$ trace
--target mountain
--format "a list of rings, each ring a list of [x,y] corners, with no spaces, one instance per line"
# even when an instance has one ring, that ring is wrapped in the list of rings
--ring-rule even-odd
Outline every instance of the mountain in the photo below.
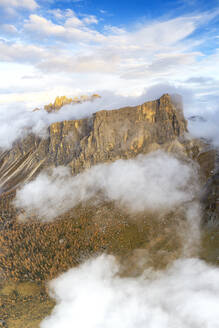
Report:
[[[182,208],[173,208],[165,212],[156,213],[144,211],[139,213],[130,213],[119,207],[113,200],[91,201],[80,203],[50,223],[38,221],[31,217],[25,222],[17,220],[22,210],[15,208],[14,201],[17,190],[38,176],[40,172],[61,166],[69,167],[73,176],[101,163],[111,163],[121,159],[134,159],[140,154],[148,154],[160,149],[173,154],[184,163],[191,163],[197,168],[200,181],[200,197],[204,211],[200,256],[210,262],[217,263],[218,231],[218,152],[202,140],[188,138],[187,122],[184,117],[180,104],[167,93],[158,99],[137,106],[97,112],[90,117],[78,120],[59,122],[49,125],[47,137],[43,138],[32,134],[14,143],[11,149],[0,153],[0,186],[2,193],[0,197],[0,272],[2,280],[9,283],[3,296],[6,305],[2,311],[2,316],[6,321],[14,316],[20,318],[23,327],[36,327],[39,320],[49,313],[54,303],[49,301],[45,291],[44,282],[77,265],[92,255],[107,253],[116,255],[124,265],[124,274],[137,275],[142,269],[135,264],[130,266],[134,258],[147,257],[150,265],[157,269],[162,268],[175,259],[181,257],[185,241],[182,237],[187,231],[186,210]],[[50,112],[60,109],[62,105],[73,101],[63,97],[59,98],[45,109]],[[20,291],[19,286],[24,286],[31,281],[33,290],[37,290],[35,300],[34,291],[28,299]],[[29,302],[28,313],[23,314],[23,302]],[[11,284],[16,284],[16,293],[9,294]],[[30,326],[28,317],[31,306],[34,306]],[[39,307],[44,303],[44,311],[39,315]]]
[[[75,104],[82,103],[88,101],[93,101],[98,98],[100,98],[101,97],[97,94],[94,94],[90,96],[83,95],[79,97],[69,98],[65,96],[57,97],[56,98],[54,102],[44,106],[44,109],[49,113],[58,111],[61,108],[65,105],[70,104]]]
[[[44,139],[31,135],[15,143],[12,149],[0,154],[0,187],[4,192],[12,190],[18,187],[21,183],[29,181],[35,176],[44,168],[61,165],[70,166],[73,174],[76,174],[93,165],[109,161],[114,161],[120,158],[132,158],[141,153],[145,153],[160,148],[169,148],[173,147],[178,148],[184,151],[189,151],[193,148],[192,144],[181,142],[180,139],[187,130],[187,124],[185,119],[181,110],[176,109],[175,105],[171,101],[171,97],[167,94],[155,101],[151,101],[135,107],[129,107],[108,111],[105,110],[97,112],[88,118],[77,120],[60,122],[52,124],[48,129],[48,137]]]

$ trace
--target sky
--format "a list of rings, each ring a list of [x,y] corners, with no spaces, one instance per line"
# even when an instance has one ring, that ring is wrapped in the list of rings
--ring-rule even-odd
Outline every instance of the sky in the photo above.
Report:
[[[218,103],[219,97],[218,91],[219,87],[219,0],[187,0],[152,1],[142,0],[131,1],[119,0],[103,1],[95,0],[0,0],[0,71],[1,75],[0,84],[0,105],[20,103],[30,108],[40,106],[54,100],[57,95],[74,96],[107,90],[123,95],[134,96],[140,95],[144,91],[157,85],[163,85],[162,90],[173,88],[197,98],[210,109],[214,110]]]

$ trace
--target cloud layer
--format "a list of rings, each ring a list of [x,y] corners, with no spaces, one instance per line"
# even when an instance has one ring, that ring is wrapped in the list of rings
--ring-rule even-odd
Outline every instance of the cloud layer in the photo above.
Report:
[[[43,220],[50,220],[64,213],[68,210],[79,204],[87,201],[95,197],[100,193],[104,200],[115,201],[120,206],[124,207],[133,212],[145,211],[160,212],[170,210],[193,200],[197,193],[197,175],[196,168],[189,164],[184,163],[172,156],[160,151],[158,151],[144,156],[140,155],[136,159],[128,160],[119,160],[110,164],[103,164],[97,165],[74,177],[72,177],[69,169],[65,167],[59,167],[54,169],[50,175],[46,173],[42,173],[34,180],[25,185],[17,192],[15,203],[16,206],[24,209],[27,216],[32,214],[36,215]]]
[[[153,328],[191,328],[202,327],[217,328],[219,320],[218,306],[219,294],[219,269],[212,267],[197,259],[190,259],[178,260],[165,271],[157,272],[147,268],[141,277],[135,278],[119,278],[119,266],[114,257],[103,255],[95,259],[90,260],[77,268],[70,270],[49,284],[51,294],[58,303],[50,316],[41,323],[40,328],[69,328],[73,326],[80,328],[88,327],[93,328],[112,328],[131,328],[135,327],[142,328],[148,327]]]

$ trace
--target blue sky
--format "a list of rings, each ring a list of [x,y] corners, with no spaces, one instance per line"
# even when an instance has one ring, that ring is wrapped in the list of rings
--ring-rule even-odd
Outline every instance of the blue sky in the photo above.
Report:
[[[22,102],[31,106],[43,104],[51,100],[57,95],[73,95],[104,90],[109,90],[123,94],[139,94],[145,89],[160,85],[171,87],[181,90],[190,90],[197,97],[201,97],[204,101],[211,96],[215,104],[218,99],[219,53],[219,0],[205,1],[201,0],[151,1],[138,0],[129,2],[124,0],[116,1],[84,0],[0,0],[0,71],[2,77],[0,81],[0,103],[11,102]]]

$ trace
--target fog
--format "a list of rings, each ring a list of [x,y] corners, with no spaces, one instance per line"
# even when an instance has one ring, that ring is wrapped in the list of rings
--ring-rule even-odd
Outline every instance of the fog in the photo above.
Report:
[[[174,262],[170,267],[163,271],[157,271],[147,268],[141,276],[137,277],[121,278],[119,274],[119,264],[113,256],[102,255],[83,264],[77,268],[70,270],[49,283],[50,295],[55,298],[57,303],[51,315],[41,323],[40,328],[68,328],[72,327],[81,328],[113,328],[146,328],[217,328],[219,320],[218,302],[219,298],[219,269],[210,266],[198,259],[181,259]]]
[[[202,114],[201,116],[189,121],[189,132],[190,130],[192,136],[195,137],[200,138],[204,138],[208,140],[208,142],[211,142],[215,147],[219,147],[219,110],[215,110],[213,111],[207,112],[207,111],[203,113]]]
[[[37,216],[40,220],[51,220],[77,205],[100,195],[100,200],[115,201],[118,205],[126,208],[132,212],[147,211],[160,212],[172,209],[176,207],[192,201],[197,196],[198,190],[198,181],[197,168],[193,162],[186,163],[169,154],[162,151],[157,151],[146,155],[139,155],[136,159],[124,160],[118,160],[113,163],[96,165],[76,176],[72,176],[69,168],[65,167],[58,167],[53,169],[50,174],[47,172],[43,172],[38,175],[36,179],[24,185],[21,189],[17,191],[15,202],[16,207],[24,209],[27,217],[33,215]]]

